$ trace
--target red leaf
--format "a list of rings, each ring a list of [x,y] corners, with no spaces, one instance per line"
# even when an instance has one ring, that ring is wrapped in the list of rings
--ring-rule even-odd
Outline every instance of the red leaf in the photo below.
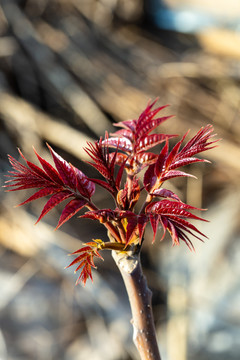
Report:
[[[128,155],[121,153],[118,152],[116,156],[115,164],[119,166],[123,165],[123,163],[126,164],[126,162],[128,159]],[[112,153],[109,154],[109,158],[111,162],[113,156],[116,154],[112,152]]]
[[[120,185],[124,169],[125,169],[125,165],[128,159],[129,158],[126,158],[120,167],[120,169],[118,171],[117,176],[115,181],[116,187],[119,190]]]
[[[188,229],[190,229],[194,231],[204,237],[207,238],[207,236],[205,235],[200,231],[192,224],[186,220],[185,219],[170,215],[172,216],[168,218],[170,218],[172,222],[174,221],[175,225],[176,223],[178,227],[182,227],[181,228],[197,238],[202,241],[202,239],[194,234]]]
[[[85,252],[92,251],[92,247],[88,245],[86,246],[85,246],[71,253],[70,255],[73,255]],[[67,268],[71,266],[72,264],[72,263],[66,267]]]
[[[155,164],[155,174],[159,179],[164,169],[166,160],[167,159],[168,151],[168,141],[166,141],[166,143],[164,147],[162,149],[159,155]]]
[[[146,108],[139,117],[136,128],[136,131],[139,135],[140,138],[145,132],[144,130],[143,132],[144,127],[147,126],[153,122],[151,121],[162,119],[164,119],[165,118],[153,119],[155,115],[163,109],[167,107],[169,105],[167,105],[160,107],[157,108],[151,111],[150,111],[153,106],[156,102],[156,100]],[[154,127],[153,126],[149,132],[153,130],[157,126]],[[163,120],[160,122],[165,121]]]
[[[173,244],[178,245],[179,245],[179,238],[178,233],[176,228],[172,223],[171,221],[168,221],[168,229],[170,233],[172,238]]]
[[[191,174],[187,173],[177,170],[169,170],[171,171],[167,171],[165,175],[164,173],[162,177],[161,176],[161,181],[165,181],[176,177],[183,177],[183,176],[195,178],[197,177]]]
[[[76,180],[75,173],[69,163],[68,163],[47,144],[52,156],[57,170],[63,180],[64,184],[65,184],[71,188],[74,189],[76,189]]]
[[[58,224],[56,228],[57,229],[61,226],[79,211],[86,205],[87,201],[88,200],[82,199],[73,199],[66,205],[60,217]]]
[[[152,131],[161,124],[165,121],[173,117],[172,114],[171,116],[167,116],[151,120],[151,121],[144,123],[139,127],[138,132],[138,136],[141,137],[145,134],[145,135],[151,132]]]
[[[26,200],[18,205],[19,206],[21,206],[35,200],[40,198],[43,197],[50,195],[59,191],[60,190],[56,187],[49,187],[41,189],[31,196]]]
[[[144,176],[144,186],[147,191],[150,192],[152,188],[156,182],[157,181],[157,177],[154,170],[155,168],[155,164],[152,165],[151,164],[145,173]]]
[[[47,174],[52,180],[58,184],[62,185],[64,184],[62,179],[58,173],[53,166],[40,156],[35,149],[34,147],[33,149],[37,157],[43,168]]]
[[[90,246],[86,246],[78,250],[71,254],[76,254],[80,253],[81,254],[66,267],[67,268],[73,265],[78,264],[77,268],[76,268],[75,272],[79,271],[82,267],[82,270],[76,282],[77,285],[80,281],[83,283],[84,287],[88,278],[92,279],[91,267],[96,268],[96,267],[93,260],[94,256],[101,258],[103,260],[102,256],[99,253],[96,248],[96,244],[95,242],[87,243],[88,244],[93,244],[93,247]]]
[[[117,123],[114,123],[114,126],[118,127],[122,127],[126,129],[131,129],[129,130],[134,131],[136,127],[137,120],[133,119],[135,120],[128,120]]]
[[[207,142],[215,135],[212,135],[213,129],[212,125],[208,125],[206,126],[201,128],[198,132],[192,139],[188,141],[186,145],[183,147],[178,156],[178,159],[186,158],[187,157],[191,157],[196,154],[210,149],[216,146],[209,146],[214,143],[218,141],[219,140],[213,140],[215,141]]]
[[[114,211],[111,209],[98,209],[100,210],[90,211],[86,212],[85,214],[81,215],[81,218],[88,218],[93,220],[97,220],[101,222],[102,223],[116,219]]]
[[[26,162],[29,167],[37,176],[42,178],[48,181],[49,181],[49,176],[40,168],[36,165],[26,159],[22,153],[20,149],[18,149],[19,153],[21,156]]]
[[[156,134],[151,134],[149,135],[145,135],[143,136],[138,140],[136,145],[139,152],[145,151],[163,142],[167,139],[177,136],[178,135],[174,135]]]
[[[169,154],[166,160],[166,165],[165,163],[166,169],[168,169],[169,165],[173,162],[177,154],[179,149],[187,134],[187,132],[183,137],[173,148]]]
[[[123,151],[127,152],[131,152],[132,150],[132,143],[128,138],[124,138],[114,137],[103,141],[103,145],[106,144],[110,147],[118,148]]]
[[[89,250],[91,253],[92,249],[91,247],[85,247],[81,249],[80,250],[83,250],[81,255],[80,255],[75,259],[67,266],[65,267],[68,268],[72,266],[81,262],[81,264],[83,264],[83,260],[85,260],[89,255]],[[79,250],[77,251],[71,254],[72,255],[80,252],[79,251]],[[76,271],[80,269],[78,268],[77,268]],[[85,249],[88,248],[90,249]]]
[[[91,157],[94,162],[95,163],[88,162],[90,165],[97,169],[98,172],[106,179],[108,183],[108,187],[102,183],[102,185],[100,185],[106,187],[113,195],[117,191],[114,178],[113,165],[112,161],[111,163],[110,161],[110,157],[108,143],[108,136],[107,132],[105,136],[104,145],[101,137],[99,141],[94,143],[96,144],[88,143],[88,148],[85,148],[85,150],[90,157]],[[111,162],[114,158],[114,154],[112,158],[111,156]],[[91,181],[95,182],[92,178]]]
[[[12,191],[23,190],[33,188],[40,188],[46,186],[46,182],[43,180],[37,180],[39,179],[33,180],[28,180],[22,179],[24,180],[18,182],[14,184],[5,185],[4,187],[8,187],[17,186],[17,187],[13,189],[9,189],[7,190],[8,192]],[[24,185],[21,185],[22,184]]]
[[[125,129],[121,129],[115,132],[110,134],[111,136],[116,137],[123,137],[129,139],[131,142],[133,139],[133,132],[130,130]]]
[[[112,194],[116,193],[115,192],[115,190],[111,185],[104,181],[99,179],[95,179],[91,178],[90,180],[95,183],[99,185],[107,190]]]
[[[10,155],[8,155],[8,157],[9,161],[13,168],[14,169],[19,173],[22,174],[20,173],[24,174],[27,170],[27,172],[31,172],[30,171],[26,166],[22,164]],[[24,160],[26,159],[23,156]]]
[[[127,223],[126,240],[126,245],[129,245],[133,239],[136,234],[136,231],[138,228],[137,216],[136,215],[129,218],[127,218]]]
[[[145,152],[143,153],[139,153],[137,154],[135,162],[136,162],[138,169],[135,171],[138,172],[144,168],[145,167],[155,163],[158,156],[159,155],[149,152]]]
[[[144,232],[146,226],[148,222],[148,217],[144,214],[140,214],[138,217],[138,227],[140,242],[141,242]]]
[[[209,162],[208,160],[202,159],[191,157],[187,158],[185,158],[178,160],[174,161],[169,167],[170,170],[172,170],[176,168],[191,164],[191,163],[202,162]]]
[[[60,191],[52,196],[45,205],[36,223],[34,224],[36,224],[52,209],[61,202],[70,197],[73,196],[72,192],[65,190],[64,191]]]
[[[155,213],[161,215],[173,215],[188,218],[206,221],[206,220],[195,215],[187,211],[188,210],[203,210],[201,209],[197,209],[197,208],[186,204],[182,202],[166,200],[164,199],[162,200],[157,202],[153,202],[149,204],[146,208],[146,213]]]
[[[168,189],[160,188],[162,189],[157,189],[152,192],[151,195],[158,196],[166,198],[172,198],[176,200],[181,202],[180,198],[173,192],[170,190],[166,190]]]
[[[153,235],[154,233],[152,243],[156,240],[155,239],[158,227],[159,221],[159,217],[156,215],[152,215],[151,213],[150,217],[150,221],[153,231]]]
[[[88,179],[86,175],[77,168],[71,165],[76,177],[76,187],[82,196],[86,197],[89,199],[91,198],[95,191],[95,186],[93,182]]]

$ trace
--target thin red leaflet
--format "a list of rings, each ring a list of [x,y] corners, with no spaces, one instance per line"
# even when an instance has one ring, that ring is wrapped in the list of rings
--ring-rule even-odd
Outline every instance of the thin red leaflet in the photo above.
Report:
[[[161,175],[164,168],[168,153],[168,141],[166,141],[166,143],[164,147],[162,149],[156,161],[154,171],[155,169],[155,175],[159,178]]]
[[[36,165],[26,159],[22,153],[20,149],[18,149],[19,153],[24,160],[25,160],[27,164],[34,174],[38,175],[37,176],[42,178],[48,181],[49,181],[49,176],[40,168]]]
[[[88,200],[82,199],[73,199],[66,205],[60,217],[58,224],[56,228],[57,229],[61,226],[79,211],[86,205],[87,201]]]
[[[151,194],[151,195],[158,196],[166,198],[171,198],[181,202],[180,198],[172,191],[167,189],[161,188],[159,189],[155,189]]]
[[[158,216],[154,214],[150,214],[150,216],[149,217],[153,232],[153,238],[152,242],[156,241],[155,240],[156,235],[158,227],[159,222],[159,218]]]
[[[167,174],[163,174],[162,178],[161,176],[161,181],[166,181],[173,178],[178,177],[190,177],[195,178],[197,177],[193,175],[182,171],[176,170],[170,170],[165,173]]]
[[[38,199],[42,197],[44,197],[55,193],[60,190],[55,186],[51,187],[49,187],[41,189],[31,196],[26,200],[16,206],[21,206],[26,204],[30,202]]]
[[[108,183],[104,181],[99,179],[95,179],[91,178],[90,180],[95,183],[99,185],[107,190],[112,194],[116,193],[115,192],[115,188]]]
[[[64,184],[75,190],[76,188],[76,179],[75,174],[73,170],[69,164],[47,144],[52,156],[57,170],[63,180]]]
[[[88,179],[86,175],[77,168],[73,166],[70,164],[75,174],[76,180],[76,187],[79,192],[82,196],[86,197],[89,199],[92,197],[95,191],[95,186],[93,182]]]
[[[141,137],[145,134],[147,134],[154,130],[155,129],[161,124],[167,120],[173,117],[174,116],[166,116],[164,117],[163,117],[151,120],[151,121],[144,124],[140,127],[138,131],[139,131],[139,136],[141,136]]]
[[[167,139],[173,138],[174,137],[178,135],[174,135],[156,134],[151,134],[149,135],[145,135],[138,140],[136,144],[137,150],[140,152],[148,150],[163,142]]]
[[[52,209],[61,202],[70,197],[74,195],[69,191],[65,190],[64,191],[60,191],[52,196],[47,202],[44,207],[37,221],[36,220],[36,224]]]
[[[50,163],[49,163],[39,155],[35,149],[34,147],[33,149],[37,157],[43,168],[50,178],[56,183],[60,185],[62,185],[64,184],[62,179],[59,174]]]
[[[157,180],[157,176],[155,174],[155,163],[151,165],[150,165],[146,171],[144,175],[144,186],[147,191],[150,192]]]

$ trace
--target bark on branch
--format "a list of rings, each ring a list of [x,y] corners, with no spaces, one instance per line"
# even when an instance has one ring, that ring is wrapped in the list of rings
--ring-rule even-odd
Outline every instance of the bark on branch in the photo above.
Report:
[[[152,293],[148,288],[146,279],[143,274],[139,254],[128,255],[120,252],[113,251],[112,255],[120,271],[123,278],[128,295],[132,313],[133,337],[134,343],[138,350],[141,360],[161,360],[156,338],[156,334],[152,310],[152,306],[151,302],[152,298]]]

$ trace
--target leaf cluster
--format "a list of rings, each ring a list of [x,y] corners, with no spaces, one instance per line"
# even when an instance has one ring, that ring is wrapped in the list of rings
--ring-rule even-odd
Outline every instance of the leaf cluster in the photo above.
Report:
[[[208,162],[204,159],[196,157],[197,154],[215,147],[215,143],[212,126],[208,125],[200,129],[188,142],[184,143],[187,133],[170,149],[169,140],[177,135],[158,133],[154,132],[160,125],[172,116],[157,116],[166,106],[153,109],[156,101],[148,104],[146,108],[137,119],[123,121],[115,124],[120,129],[110,135],[106,132],[105,137],[93,143],[88,143],[85,150],[91,159],[88,163],[100,173],[102,179],[90,178],[81,171],[66,161],[47,144],[53,160],[55,167],[45,160],[34,150],[41,167],[27,160],[19,149],[19,153],[26,165],[9,155],[9,159],[12,169],[7,176],[11,179],[6,182],[7,191],[35,189],[35,193],[19,205],[23,205],[43,197],[50,196],[45,205],[37,221],[41,220],[49,211],[63,201],[67,201],[57,225],[57,229],[83,208],[87,211],[81,217],[99,221],[107,228],[111,243],[115,244],[115,249],[120,251],[141,246],[146,226],[149,222],[153,231],[153,243],[157,235],[157,231],[160,225],[163,231],[162,240],[168,230],[174,244],[179,244],[181,240],[186,243],[189,248],[194,249],[190,236],[202,240],[204,236],[189,220],[204,220],[191,212],[197,208],[182,202],[176,194],[162,186],[166,181],[178,177],[188,177],[192,175],[179,169],[184,166],[199,162]],[[103,245],[101,241],[93,241],[75,252],[78,256],[69,266],[78,264],[76,271],[82,269],[78,281],[85,283],[88,278],[92,279],[91,268],[95,266],[93,260],[94,256],[101,258],[99,251],[103,249],[113,249],[112,245]],[[93,202],[92,198],[95,191],[95,184],[110,192],[114,200],[114,205],[112,209],[100,209]],[[146,194],[140,212],[136,210],[142,191]],[[160,154],[154,153],[151,149],[162,143]],[[139,175],[140,171],[145,171],[142,184]]]

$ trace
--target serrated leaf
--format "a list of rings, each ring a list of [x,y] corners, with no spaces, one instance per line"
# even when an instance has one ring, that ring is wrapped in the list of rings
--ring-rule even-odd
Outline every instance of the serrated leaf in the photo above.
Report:
[[[162,149],[155,163],[154,172],[155,170],[155,174],[159,179],[162,173],[165,169],[165,164],[168,154],[168,141],[166,141],[166,143]]]
[[[52,196],[47,202],[44,207],[36,223],[34,224],[36,224],[52,209],[57,205],[66,199],[74,195],[69,191],[63,190],[65,191],[60,191]]]
[[[41,178],[46,180],[49,181],[49,177],[43,170],[33,163],[27,160],[22,153],[20,149],[18,149],[18,151],[22,158],[25,160],[27,164],[34,174],[35,174],[39,177],[41,177]]]
[[[98,179],[91,178],[90,180],[95,183],[99,185],[107,190],[112,194],[114,194],[115,193],[115,189],[108,183],[102,180]]]
[[[76,178],[76,187],[79,192],[82,196],[86,197],[89,199],[92,197],[95,191],[95,186],[93,182],[89,180],[87,176],[77,168],[71,165],[75,174]]]
[[[85,246],[71,253],[70,255],[73,255],[85,252],[92,251],[92,247],[86,244],[89,244],[87,243],[86,242]],[[66,267],[66,268],[70,267],[72,263],[71,264]]]
[[[118,171],[117,176],[115,181],[116,187],[119,190],[123,174],[125,167],[126,161],[127,163],[128,158],[127,157],[121,165]]]
[[[107,221],[111,221],[111,220],[115,219],[115,214],[113,210],[111,209],[98,209],[100,210],[89,211],[82,215],[81,214],[81,218],[88,218],[93,220],[97,220],[103,223]]]
[[[30,202],[38,199],[42,197],[43,197],[56,193],[58,191],[59,191],[57,187],[56,186],[54,187],[49,187],[41,189],[31,196],[26,200],[18,205],[19,206],[25,205],[26,204]]]
[[[96,181],[93,179],[89,179],[92,181],[99,184],[109,190],[114,197],[117,192],[114,176],[114,168],[115,160],[117,155],[110,158],[108,143],[108,135],[106,131],[104,143],[101,137],[99,141],[94,144],[88,143],[88,147],[85,150],[95,163],[88,162],[91,166],[95,167],[100,174],[106,179],[107,183],[105,183],[101,180],[102,181]]]
[[[216,147],[214,146],[210,146],[214,143],[218,141],[219,140],[216,140],[208,142],[214,135],[212,135],[213,129],[212,125],[208,125],[206,126],[201,128],[193,138],[188,141],[179,153],[178,158],[178,159],[182,159],[187,157],[191,157],[196,154],[210,149],[211,148]]]
[[[149,166],[144,175],[144,186],[147,191],[150,192],[152,188],[155,184],[157,180],[157,176],[155,174],[155,164],[153,164]]]
[[[147,107],[142,113],[139,117],[138,122],[137,120],[136,132],[140,135],[138,136],[142,136],[141,131],[147,124],[150,124],[154,117],[162,110],[168,106],[169,105],[167,105],[160,107],[157,108],[151,111],[150,111],[151,109],[154,105],[156,101],[155,101]]]
[[[133,216],[129,218],[127,218],[127,223],[126,240],[126,246],[129,245],[135,241],[137,236],[136,234],[137,228],[138,230],[138,225],[137,216]]]
[[[141,152],[143,153],[138,153],[135,158],[134,174],[136,174],[138,173],[143,169],[148,166],[155,163],[158,156],[158,155],[153,153],[147,152]]]
[[[86,205],[87,201],[84,199],[73,199],[67,204],[63,210],[59,220],[58,224],[56,228],[57,229],[61,226],[79,211]]]
[[[176,177],[191,177],[196,179],[196,176],[192,175],[193,174],[186,173],[182,171],[176,170],[169,170],[171,171],[167,171],[166,174],[165,174],[161,177],[161,181],[165,181]]]
[[[157,189],[152,192],[151,195],[156,196],[158,196],[166,198],[171,198],[181,202],[180,198],[173,192],[172,191],[167,189],[161,188],[162,189]]]
[[[26,171],[29,172],[29,169],[24,165],[20,163],[20,162],[10,155],[8,155],[8,157],[9,161],[13,168],[14,169],[19,173],[22,174],[24,174]]]
[[[137,220],[138,224],[138,228],[140,243],[141,243],[143,236],[145,228],[148,222],[148,217],[144,214],[139,214]]]
[[[207,236],[200,231],[192,224],[188,221],[182,218],[180,218],[176,216],[171,216],[170,218],[172,222],[176,223],[178,227],[180,227],[185,231],[189,232],[192,235],[197,238],[201,241],[203,241],[202,239],[191,232],[190,229],[194,231],[204,237],[207,238]]]
[[[15,186],[15,188],[13,189],[11,189],[5,190],[9,192],[13,191],[29,189],[34,188],[40,188],[46,185],[45,181],[43,180],[29,180],[25,181],[19,181],[18,183],[6,185],[3,187],[11,187]],[[21,185],[22,184],[24,185]]]
[[[55,182],[60,185],[62,185],[64,184],[62,179],[58,173],[53,166],[40,156],[35,149],[34,147],[33,149],[37,157],[43,168],[49,177]]]
[[[186,210],[196,210],[194,209],[201,210],[192,206],[185,204],[182,202],[166,200],[165,199],[160,201],[150,203],[146,208],[146,212],[155,213],[161,215],[166,215],[170,216],[173,215],[187,218],[199,220],[206,221],[206,220],[193,214]]]
[[[85,247],[80,255],[75,259],[67,266],[65,267],[68,268],[76,264],[81,262],[82,264],[82,261],[86,259],[89,255],[89,251],[92,251],[91,247],[87,247],[90,248],[85,250],[86,247]],[[79,250],[75,252],[71,254],[71,255],[79,253]],[[76,271],[78,270],[77,268]]]
[[[150,116],[152,117],[161,110],[161,108],[155,109],[155,114],[151,114],[151,110],[156,103],[158,99],[157,97],[151,104],[151,100],[149,100],[147,106],[143,112],[140,115],[137,122],[139,124],[143,123],[141,122],[144,121],[148,121],[150,120]]]
[[[125,129],[121,129],[115,132],[110,134],[113,137],[123,137],[129,139],[131,142],[133,139],[133,132],[131,130]]]
[[[148,135],[145,135],[140,138],[137,142],[136,146],[138,151],[140,152],[148,150],[151,148],[156,146],[163,142],[167,139],[177,136],[178,135],[174,135],[156,134],[152,134]]]
[[[122,166],[124,163],[125,165],[128,159],[128,155],[118,152],[116,156],[115,164],[119,166]],[[109,160],[111,161],[113,156],[114,156],[115,153],[110,153],[109,156]]]
[[[128,138],[124,138],[115,137],[111,138],[110,138],[104,141],[103,140],[103,145],[106,144],[110,147],[118,148],[120,150],[127,152],[131,152],[133,148],[132,147],[132,143]]]
[[[149,218],[150,218],[150,222],[152,227],[153,233],[153,238],[152,243],[154,243],[158,227],[159,221],[159,216],[158,216],[154,214],[153,215],[151,214]]]
[[[191,157],[184,158],[179,160],[174,161],[169,167],[169,170],[173,170],[180,167],[188,165],[193,163],[200,162],[209,162],[208,160],[202,159]]]
[[[138,136],[141,137],[145,134],[146,135],[152,131],[156,128],[161,124],[167,120],[173,117],[172,114],[171,116],[167,116],[155,119],[152,120],[146,123],[142,123],[144,124],[140,126],[138,130]]]
[[[65,184],[71,188],[74,189],[76,189],[76,179],[75,174],[72,168],[68,162],[66,161],[50,147],[51,146],[47,144],[53,158],[56,168],[64,183]]]
[[[181,145],[184,140],[184,139],[187,134],[185,134],[181,140],[175,145],[167,157],[165,164],[167,170],[170,165],[171,165],[175,158],[176,157]]]
[[[133,119],[135,120],[128,120],[117,123],[114,123],[114,126],[118,127],[122,127],[126,129],[131,129],[129,130],[134,131],[136,127],[137,120]]]

